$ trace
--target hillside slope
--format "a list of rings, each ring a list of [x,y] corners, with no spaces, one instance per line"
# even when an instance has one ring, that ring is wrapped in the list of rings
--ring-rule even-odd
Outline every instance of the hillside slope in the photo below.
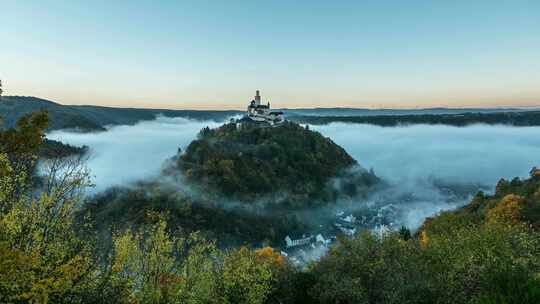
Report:
[[[0,115],[4,121],[4,127],[8,128],[13,126],[18,119],[24,115],[41,110],[47,110],[49,115],[49,130],[66,129],[78,129],[82,131],[102,131],[106,125],[134,124],[143,120],[150,120],[154,119],[156,115],[162,115],[170,117],[182,117],[199,120],[205,120],[224,121],[227,117],[239,114],[239,111],[216,111],[182,110],[145,109],[129,108],[117,108],[94,106],[63,105],[47,100],[34,97],[16,96],[3,96],[0,105]]]
[[[454,225],[462,223],[473,223],[477,224],[489,222],[505,222],[511,224],[519,223],[521,222],[536,230],[540,230],[540,170],[533,168],[528,179],[520,179],[516,177],[510,181],[501,178],[497,184],[494,195],[487,195],[480,191],[470,203],[454,211],[446,212],[434,218],[427,219],[420,231],[437,231],[446,229],[448,225]]]
[[[214,130],[206,128],[201,131],[198,139],[193,141],[187,148],[186,152],[178,158],[177,166],[189,181],[207,188],[214,189],[228,197],[249,201],[269,196],[281,196],[289,203],[327,201],[337,200],[339,195],[354,196],[367,193],[369,189],[379,183],[379,179],[372,173],[365,170],[342,148],[326,137],[294,123],[287,122],[277,128],[266,128],[245,126],[238,130],[234,124],[227,124]]]

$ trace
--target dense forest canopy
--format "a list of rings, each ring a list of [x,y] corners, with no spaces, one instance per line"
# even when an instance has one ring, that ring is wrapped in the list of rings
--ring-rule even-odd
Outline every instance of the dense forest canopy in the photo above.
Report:
[[[141,182],[126,188],[114,188],[95,196],[83,209],[82,214],[88,213],[95,226],[101,231],[114,227],[141,226],[146,222],[145,214],[150,211],[167,212],[171,229],[175,231],[200,231],[204,236],[218,240],[218,245],[225,247],[241,245],[258,246],[262,244],[282,246],[286,235],[297,235],[318,229],[323,223],[331,225],[334,212],[325,212],[318,209],[346,198],[348,203],[358,196],[367,195],[382,183],[375,175],[359,167],[356,161],[335,143],[319,134],[293,123],[287,123],[277,128],[247,127],[238,130],[234,124],[227,124],[215,129],[204,128],[183,154],[178,155],[175,162],[165,168],[165,176],[152,181]]]
[[[374,174],[363,169],[344,149],[337,145],[330,139],[295,123],[286,122],[278,127],[262,127],[246,124],[239,128],[233,123],[227,124],[215,129],[204,128],[196,139],[191,143],[177,161],[177,166],[188,180],[208,188],[212,188],[227,196],[245,200],[252,200],[268,195],[280,195],[287,194],[286,199],[291,203],[301,202],[334,201],[341,195],[352,196],[366,194],[380,182]],[[333,179],[339,179],[339,183],[331,183]]]
[[[369,124],[387,127],[392,127],[402,125],[427,124],[448,125],[461,127],[474,124],[478,124],[522,126],[540,126],[540,111],[525,111],[519,112],[513,111],[511,112],[488,113],[474,112],[467,112],[455,114],[419,114],[397,115],[348,116],[306,116],[293,116],[289,117],[290,120],[302,123],[307,123],[315,125],[321,125],[336,122]]]

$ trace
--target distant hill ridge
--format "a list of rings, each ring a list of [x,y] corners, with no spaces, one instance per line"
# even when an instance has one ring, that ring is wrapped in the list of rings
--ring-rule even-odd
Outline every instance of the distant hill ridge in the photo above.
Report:
[[[49,100],[42,99],[34,97],[18,96],[5,96],[1,98],[0,107],[0,115],[3,119],[4,123],[3,127],[7,128],[12,127],[19,118],[26,114],[42,110],[47,110],[49,114],[49,130],[68,129],[77,129],[81,131],[100,131],[105,130],[105,126],[110,125],[131,125],[143,120],[152,120],[158,115],[163,115],[169,117],[181,117],[199,120],[207,120],[222,121],[231,116],[242,113],[238,111],[200,110],[178,110],[156,109],[126,108],[116,108],[99,106],[79,105],[62,105]]]
[[[530,126],[540,126],[540,111],[523,111],[521,112],[504,112],[478,113],[470,112],[458,114],[420,114],[398,115],[377,115],[355,116],[334,116],[302,115],[289,116],[289,120],[314,125],[323,125],[331,123],[346,123],[367,124],[388,127],[393,127],[403,125],[415,125],[419,124],[438,125],[445,125],[461,127],[477,124],[498,125],[506,125],[519,127]]]
[[[391,116],[414,115],[434,115],[453,114],[476,113],[481,113],[485,114],[492,113],[513,112],[536,111],[540,111],[540,107],[534,108],[446,108],[442,107],[411,109],[386,109],[382,108],[378,109],[359,108],[337,107],[332,108],[298,108],[292,109],[284,108],[278,109],[290,115],[309,116]]]
[[[337,108],[320,108],[278,109],[285,113],[287,119],[303,123],[318,124],[325,124],[333,122],[363,123],[387,126],[424,123],[433,124],[444,124],[460,126],[476,123],[497,124],[506,124],[520,126],[540,125],[540,109],[536,108],[525,109],[511,108],[438,108],[416,109],[381,109]],[[12,127],[21,116],[41,110],[47,110],[49,114],[49,130],[68,129],[74,129],[85,132],[92,131],[103,131],[107,125],[131,125],[144,120],[152,120],[158,115],[163,115],[169,117],[181,117],[198,120],[211,120],[221,122],[232,116],[245,113],[244,111],[230,110],[181,110],[130,108],[120,108],[86,105],[63,105],[49,100],[27,96],[2,96],[0,104],[0,116],[3,120],[3,127],[7,128]]]

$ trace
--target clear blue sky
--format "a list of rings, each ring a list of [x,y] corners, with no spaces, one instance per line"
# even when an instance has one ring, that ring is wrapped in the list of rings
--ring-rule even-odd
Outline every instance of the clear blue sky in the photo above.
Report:
[[[8,95],[33,95],[69,104],[96,104],[122,106],[185,108],[243,108],[257,88],[278,107],[347,106],[351,107],[520,106],[540,106],[540,0],[442,1],[224,1],[35,1],[0,1],[0,75]]]

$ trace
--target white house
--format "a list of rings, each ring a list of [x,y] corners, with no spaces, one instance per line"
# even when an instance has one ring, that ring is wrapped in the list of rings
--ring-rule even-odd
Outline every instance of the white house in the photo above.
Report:
[[[311,243],[313,238],[313,236],[304,237],[299,239],[294,240],[292,239],[288,236],[286,236],[285,239],[286,244],[287,248],[295,247],[300,246],[307,245]]]

